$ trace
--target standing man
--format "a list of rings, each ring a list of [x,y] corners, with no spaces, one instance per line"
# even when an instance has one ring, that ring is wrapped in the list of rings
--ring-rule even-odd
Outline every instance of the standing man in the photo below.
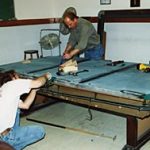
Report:
[[[82,18],[78,17],[75,13],[71,12],[66,12],[63,16],[63,20],[65,25],[70,29],[70,36],[67,45],[63,54],[63,59],[69,59],[82,53],[84,53],[85,58],[92,59],[99,59],[103,58],[104,52],[104,50],[100,42],[100,37],[97,33],[92,23]]]
[[[19,78],[19,75],[13,70],[11,70],[6,72],[0,73],[0,140],[5,142],[9,144],[14,147],[15,150],[21,150],[27,146],[40,140],[45,137],[45,132],[43,128],[43,127],[35,125],[25,126],[20,126],[20,118],[19,113],[20,115],[20,109],[28,109],[31,105],[33,102],[36,95],[36,93],[37,89],[45,84],[47,80],[51,78],[51,75],[48,73],[34,80],[28,79],[23,79]],[[25,93],[29,93],[27,97],[24,101],[20,100],[20,96]]]

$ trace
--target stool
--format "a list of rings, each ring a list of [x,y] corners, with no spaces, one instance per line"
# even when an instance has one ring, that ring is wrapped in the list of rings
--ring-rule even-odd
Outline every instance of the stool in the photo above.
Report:
[[[27,50],[25,51],[24,52],[24,60],[26,60],[28,53],[30,55],[30,59],[33,59],[33,54],[36,54],[37,58],[39,58],[38,50]]]

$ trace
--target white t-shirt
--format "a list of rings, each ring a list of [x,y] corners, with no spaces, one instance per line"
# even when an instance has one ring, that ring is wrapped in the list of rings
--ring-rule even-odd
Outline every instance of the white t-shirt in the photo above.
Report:
[[[1,87],[0,88],[0,133],[9,128],[13,127],[13,126],[15,122],[16,114],[18,106],[19,100],[20,100],[20,96],[25,93],[29,93],[30,89],[30,84],[31,80],[29,79],[15,79],[17,80],[13,80],[6,83]]]

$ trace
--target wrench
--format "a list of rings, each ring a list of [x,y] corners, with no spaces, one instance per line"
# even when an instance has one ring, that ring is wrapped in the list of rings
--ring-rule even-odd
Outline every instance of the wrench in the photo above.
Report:
[[[75,72],[71,72],[68,74],[75,76],[76,76],[80,73],[84,72],[88,72],[90,70],[85,69],[80,71]]]

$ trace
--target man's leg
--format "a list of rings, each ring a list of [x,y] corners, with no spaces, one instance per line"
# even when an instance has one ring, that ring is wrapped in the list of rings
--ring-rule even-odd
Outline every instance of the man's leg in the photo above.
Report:
[[[102,59],[104,55],[104,50],[101,44],[100,43],[97,47],[90,49],[86,50],[85,53],[85,58],[92,59]]]
[[[27,146],[40,140],[43,138],[44,138],[45,134],[45,130],[40,126],[33,125],[31,126],[26,126],[15,128],[12,129],[7,135],[2,138],[2,140],[8,143],[13,146],[16,150],[20,150]]]
[[[15,123],[13,127],[10,132],[6,135],[2,137],[1,137],[3,142],[4,141],[8,143],[14,147],[15,149],[16,150],[20,150],[27,146],[40,140],[43,138],[44,138],[45,134],[45,129],[44,131],[43,127],[34,125],[30,126],[26,126],[20,127],[20,110],[18,109],[16,116]]]
[[[20,109],[18,109],[16,115],[15,123],[13,127],[14,128],[18,128],[16,127],[20,126]]]

